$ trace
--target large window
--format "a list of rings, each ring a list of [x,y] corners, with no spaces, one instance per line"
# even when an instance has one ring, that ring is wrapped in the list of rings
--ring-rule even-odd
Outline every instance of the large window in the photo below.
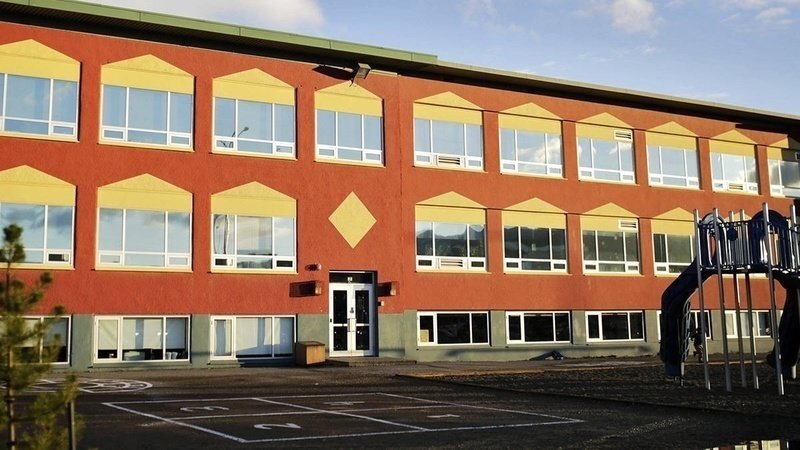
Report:
[[[375,164],[382,164],[383,158],[382,117],[376,116],[324,110],[317,110],[317,156],[321,159],[329,159],[351,161]]]
[[[22,346],[22,352],[28,352],[34,356],[34,360],[41,362],[46,362],[65,363],[69,362],[70,336],[70,319],[67,317],[25,317],[25,325],[27,329],[32,330],[38,327],[46,327],[47,331],[41,339],[31,340],[26,341]]]
[[[139,361],[188,360],[189,356],[189,317],[118,317],[100,316],[95,319],[95,359],[100,362],[123,361]]]
[[[504,264],[507,271],[543,271],[566,272],[567,266],[567,257],[566,234],[564,229],[517,226],[505,226],[504,230],[505,254]]]
[[[72,265],[73,261],[73,254],[74,206],[36,205],[1,202],[0,207],[0,230],[11,224],[15,224],[22,228],[22,243],[25,248],[25,258],[24,263],[37,264]]]
[[[584,272],[591,273],[639,273],[638,231],[613,231],[583,230],[582,234],[583,244],[583,254]]]
[[[796,161],[779,160],[771,159],[768,161],[769,167],[769,175],[772,194],[781,195],[795,198],[800,197],[800,162]]]
[[[689,321],[690,320],[688,329],[690,337],[696,329],[699,330],[701,325],[699,321],[700,315],[700,311],[690,311]],[[712,339],[713,334],[712,330],[711,311],[707,310],[705,312],[705,330],[707,339]],[[657,331],[659,342],[662,338],[661,323],[662,313],[659,309],[657,312]]]
[[[754,337],[771,337],[772,327],[771,314],[769,310],[752,311],[752,316],[746,311],[740,311],[740,317],[742,329],[742,337],[749,337],[752,328],[755,332]],[[726,311],[725,316],[727,334],[729,338],[738,336],[736,321],[736,315],[735,311]]]
[[[103,85],[102,96],[102,117],[101,140],[190,148],[192,144],[193,110],[193,98],[191,94],[109,85]]]
[[[758,193],[758,183],[756,169],[755,157],[733,154],[711,152],[711,165],[712,171],[713,189],[719,191],[733,191]]]
[[[489,330],[488,313],[484,312],[419,312],[418,317],[418,340],[420,345],[474,344],[489,344]]]
[[[483,169],[483,145],[482,126],[475,124],[416,118],[414,124],[415,148],[415,164],[448,167],[458,167],[468,169],[479,170]]]
[[[295,339],[295,319],[291,316],[243,316],[239,317],[212,317],[212,359],[276,358],[292,356]]]
[[[567,343],[571,341],[570,312],[507,312],[507,337],[508,343],[551,343],[560,342]]]
[[[628,137],[618,140],[609,140],[596,138],[578,137],[579,165],[579,178],[584,179],[590,179],[634,183],[634,163],[632,138]]]
[[[416,221],[416,251],[417,269],[427,269],[486,270],[485,224],[448,223]]]
[[[501,172],[556,176],[561,176],[563,172],[562,157],[562,141],[560,133],[551,133],[501,128],[500,133],[501,161]]]
[[[654,233],[653,238],[655,265],[655,271],[657,274],[664,273],[681,273],[692,263],[694,250],[693,243],[694,239],[690,236],[658,233]]]
[[[77,138],[78,92],[78,82],[0,73],[0,131],[47,136],[73,138]]]
[[[653,145],[647,145],[649,176],[650,184],[657,185],[683,187],[695,188],[699,189],[697,151],[690,149],[675,148]]]
[[[142,267],[166,267],[187,268],[191,267],[191,214],[182,212],[173,212],[126,209],[99,208],[98,265],[105,267],[123,266]]]
[[[213,267],[227,267],[241,269],[285,270],[295,270],[295,229],[294,218],[288,217],[260,217],[219,214],[214,214],[212,219],[213,233]]]
[[[227,98],[215,97],[214,102],[214,150],[260,155],[268,155],[292,157],[295,153],[295,106]]]
[[[587,329],[587,341],[621,341],[644,340],[644,314],[640,311],[623,311],[619,312],[586,312]]]

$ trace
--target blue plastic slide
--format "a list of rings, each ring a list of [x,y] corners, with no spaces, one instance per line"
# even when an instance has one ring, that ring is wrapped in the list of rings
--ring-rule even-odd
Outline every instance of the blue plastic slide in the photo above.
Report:
[[[798,316],[798,289],[800,289],[800,280],[796,276],[781,273],[776,271],[774,277],[786,289],[786,299],[783,312],[779,324],[778,331],[779,335],[781,360],[784,377],[789,378],[792,373],[792,367],[796,365],[800,356],[800,319]],[[766,359],[768,364],[773,367],[775,366],[774,348],[773,351],[768,354]]]
[[[690,298],[697,288],[697,264],[694,260],[664,291],[661,298],[661,332],[660,355],[662,360],[665,364],[666,375],[674,377],[682,376],[681,364],[684,360],[688,348],[690,332],[687,328],[690,305]],[[702,278],[703,283],[712,275],[714,271],[702,271]]]

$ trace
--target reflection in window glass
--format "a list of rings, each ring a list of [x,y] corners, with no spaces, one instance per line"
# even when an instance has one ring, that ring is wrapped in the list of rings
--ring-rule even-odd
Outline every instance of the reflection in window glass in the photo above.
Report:
[[[681,273],[687,268],[693,259],[693,240],[692,236],[655,233],[653,236],[654,247],[655,267],[656,273]]]
[[[417,268],[458,269],[466,269],[485,270],[485,259],[486,255],[485,240],[485,226],[481,224],[447,223],[416,221]]]
[[[280,217],[261,217],[215,214],[212,219],[213,223],[213,252],[212,259],[214,267],[222,267],[246,269],[264,269],[291,270],[295,268],[295,237],[294,218]]]
[[[25,263],[38,264],[72,264],[73,240],[73,206],[36,205],[9,203],[0,203],[0,230],[14,223],[22,229],[21,241],[25,248]]]
[[[582,231],[584,272],[606,272],[639,273],[638,233],[634,232],[586,230]]]
[[[295,341],[294,322],[294,317],[288,316],[268,316],[250,317],[245,316],[241,317],[218,317],[212,319],[213,359],[230,359],[283,358],[292,356]]]
[[[631,142],[593,138],[578,137],[579,163],[579,173],[581,179],[593,179],[634,183],[634,171],[633,148]]]
[[[98,265],[103,266],[113,265],[155,267],[191,267],[191,215],[188,213],[105,208],[99,208],[98,256]]]
[[[712,152],[711,157],[712,179],[714,189],[719,190],[753,192],[758,192],[758,183],[754,156],[748,156],[724,153]]]
[[[415,164],[426,165],[451,166],[479,170],[483,169],[483,137],[482,126],[474,124],[416,118],[414,122],[415,144]]]
[[[0,131],[37,135],[75,137],[77,133],[77,92],[78,86],[76,82],[44,78],[0,73]]]
[[[682,149],[649,145],[647,148],[648,156],[648,165],[651,184],[658,185],[699,188],[697,152],[691,149]]]
[[[531,271],[549,271],[566,272],[566,260],[565,229],[537,228],[518,226],[505,226],[504,231],[505,253],[505,268],[512,271],[516,270]]]
[[[772,194],[782,195],[795,198],[800,197],[800,162],[796,161],[776,160],[770,159],[768,163],[769,167],[769,174]]]
[[[294,105],[284,105],[262,102],[215,97],[215,126],[214,130],[215,140],[215,149],[223,151],[242,152],[242,153],[290,157],[294,155],[295,141]]]
[[[501,171],[508,172],[543,175],[559,176],[563,173],[562,160],[562,146],[560,134],[509,129],[502,128],[500,132],[501,160]]]
[[[344,160],[377,164],[382,164],[383,156],[382,117],[326,110],[317,110],[317,156],[322,159]]]
[[[102,120],[101,139],[108,140],[183,147],[191,147],[193,116],[193,96],[188,94],[147,89],[107,85],[103,85],[102,109],[101,114]]]

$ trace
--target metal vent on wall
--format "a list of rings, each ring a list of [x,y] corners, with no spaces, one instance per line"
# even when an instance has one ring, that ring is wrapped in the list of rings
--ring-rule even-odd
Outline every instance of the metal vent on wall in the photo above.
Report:
[[[615,140],[624,141],[629,142],[633,140],[633,134],[632,130],[614,130],[613,134]]]
[[[618,222],[619,229],[624,230],[638,230],[638,222],[635,220],[626,220],[620,219]]]

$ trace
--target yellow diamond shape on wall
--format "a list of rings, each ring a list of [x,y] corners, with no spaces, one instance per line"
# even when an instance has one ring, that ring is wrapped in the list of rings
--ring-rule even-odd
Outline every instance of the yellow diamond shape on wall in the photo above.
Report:
[[[351,192],[346,198],[329,217],[329,220],[351,247],[354,248],[373,226],[377,222],[374,217],[355,193]]]

